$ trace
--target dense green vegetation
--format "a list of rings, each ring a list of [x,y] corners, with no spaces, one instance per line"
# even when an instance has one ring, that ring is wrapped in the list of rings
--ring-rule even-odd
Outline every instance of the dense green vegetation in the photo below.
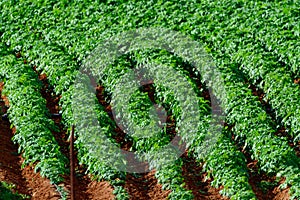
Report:
[[[17,200],[23,200],[31,198],[23,194],[19,194],[18,192],[12,192],[12,190],[15,190],[15,185],[6,183],[1,181],[0,184],[0,199],[4,199]]]
[[[190,155],[200,162],[205,162],[204,170],[214,178],[213,187],[224,186],[220,194],[236,199],[257,199],[249,183],[249,174],[242,149],[251,155],[252,159],[257,161],[261,173],[285,179],[282,188],[290,187],[290,199],[300,199],[300,160],[294,149],[299,148],[300,128],[300,87],[292,81],[300,76],[299,58],[300,12],[300,1],[281,1],[259,2],[238,0],[202,1],[193,0],[189,1],[89,1],[85,0],[63,1],[0,1],[0,76],[5,84],[3,94],[8,97],[10,104],[8,113],[10,122],[18,130],[13,140],[18,143],[26,164],[32,164],[55,184],[62,182],[62,175],[66,174],[68,161],[61,153],[60,148],[51,132],[57,129],[49,116],[45,101],[40,94],[41,84],[34,70],[47,75],[48,80],[56,95],[61,96],[60,102],[63,126],[67,129],[74,123],[72,104],[72,96],[76,90],[73,83],[85,58],[103,41],[124,31],[150,27],[165,28],[182,33],[202,45],[212,58],[223,80],[216,79],[214,86],[224,85],[225,93],[218,92],[218,88],[213,88],[226,117],[226,124],[214,149],[204,157],[201,153],[203,138],[209,129],[211,110],[209,102],[201,95],[207,82],[206,77],[194,72],[192,63],[175,52],[169,52],[164,49],[146,49],[133,51],[117,59],[103,71],[105,75],[97,82],[105,88],[106,97],[109,102],[120,77],[130,70],[150,62],[165,65],[177,71],[187,80],[196,94],[199,107],[199,126],[196,133],[191,134],[179,133],[183,140],[188,145]],[[184,180],[181,173],[183,161],[180,157],[174,164],[161,166],[159,159],[153,158],[159,146],[167,145],[172,138],[166,129],[157,131],[156,137],[140,139],[134,135],[127,135],[125,141],[134,143],[131,149],[143,155],[140,159],[155,159],[150,167],[157,169],[156,176],[163,188],[172,190],[169,199],[193,199],[192,192],[184,188]],[[88,173],[94,174],[95,178],[108,180],[115,188],[114,193],[118,199],[126,199],[130,198],[123,186],[126,174],[110,167],[108,159],[99,159],[85,144],[85,132],[91,132],[98,129],[94,124],[76,132],[76,147],[80,163],[85,165]],[[155,103],[160,104],[179,125],[183,109],[178,102],[174,92],[158,81],[152,85],[155,91]],[[146,92],[141,89],[133,94],[128,108],[132,121],[137,124],[152,124],[151,118],[147,115],[152,104]],[[97,117],[101,126],[101,139],[106,137],[117,146],[121,146],[114,140],[116,124],[109,116],[104,107],[98,103],[96,98],[82,94],[82,104],[87,101],[96,102]],[[264,101],[270,104],[272,111],[268,112],[251,90],[251,85],[264,91]],[[275,130],[283,125],[294,146],[289,145],[288,137],[278,137]],[[92,113],[94,108],[86,107],[87,113]],[[78,116],[83,123],[85,119]]]

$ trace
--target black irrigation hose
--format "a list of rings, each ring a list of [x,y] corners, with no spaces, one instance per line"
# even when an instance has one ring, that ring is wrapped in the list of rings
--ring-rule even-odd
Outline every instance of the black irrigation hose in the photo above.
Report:
[[[3,114],[2,116],[2,120],[5,121],[9,121],[8,116],[8,114]]]

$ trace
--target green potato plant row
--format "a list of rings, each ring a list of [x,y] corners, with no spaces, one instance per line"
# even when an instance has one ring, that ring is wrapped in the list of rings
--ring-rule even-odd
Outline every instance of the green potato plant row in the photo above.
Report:
[[[162,189],[171,191],[168,196],[168,199],[172,200],[179,199],[194,199],[192,192],[184,188],[185,183],[182,174],[182,170],[183,162],[182,158],[178,158],[174,163],[169,163],[164,166],[164,160],[171,156],[166,154],[164,158],[161,156],[157,158],[156,156],[159,149],[169,144],[171,139],[165,128],[155,134],[151,133],[152,137],[139,138],[139,137],[133,135],[131,136],[133,143],[132,150],[136,151],[138,157],[142,160],[149,161],[150,169],[155,169],[156,171],[155,175],[161,185],[162,183]],[[129,105],[129,111],[134,123],[141,125],[141,124],[148,125],[150,124],[149,113],[152,103],[149,98],[147,94],[137,90],[132,96],[132,100]],[[147,130],[141,132],[144,134],[147,134]]]
[[[66,192],[62,187],[58,186],[63,180],[62,174],[64,176],[67,172],[66,168],[68,160],[62,153],[59,146],[52,133],[52,131],[58,131],[58,129],[50,118],[50,113],[46,106],[46,100],[42,97],[40,92],[42,87],[42,85],[33,69],[21,59],[17,59],[14,55],[4,55],[1,57],[0,76],[4,81],[5,86],[2,93],[8,98],[9,102],[8,116],[11,123],[11,128],[16,127],[16,132],[13,137],[13,141],[19,145],[19,153],[21,153],[25,160],[22,166],[31,165],[35,165],[35,171],[40,173],[43,177],[49,178],[52,184],[55,184],[58,190],[62,194],[62,198],[66,198]]]
[[[67,106],[72,112],[68,117],[68,119],[72,119],[72,123],[76,124],[76,138],[75,145],[78,151],[78,158],[81,164],[84,164],[87,168],[86,173],[90,173],[98,180],[104,180],[109,181],[114,188],[113,195],[114,193],[116,199],[129,199],[129,195],[124,187],[126,175],[126,172],[118,169],[126,169],[125,167],[126,160],[119,150],[121,149],[119,144],[111,137],[116,135],[115,131],[116,125],[105,111],[103,106],[99,104],[94,92],[89,87],[89,78],[83,74],[80,79],[81,81],[74,85],[73,91],[67,91],[79,97],[76,101],[72,101],[72,105],[68,104],[62,104],[62,112]],[[98,118],[98,123],[93,122]],[[66,122],[70,124],[70,121]]]

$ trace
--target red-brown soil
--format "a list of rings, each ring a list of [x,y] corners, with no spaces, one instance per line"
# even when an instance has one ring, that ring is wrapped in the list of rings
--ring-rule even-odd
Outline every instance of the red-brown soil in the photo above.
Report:
[[[186,186],[187,189],[192,190],[195,199],[208,200],[229,200],[229,198],[227,198],[219,194],[219,193],[222,188],[218,188],[218,189],[212,187],[210,184],[212,180],[206,180],[206,173],[202,173],[202,166],[193,159],[187,156],[186,152],[182,157],[184,161],[183,172],[183,176],[185,180]]]
[[[257,161],[256,160],[254,161],[250,159],[250,155],[246,153],[245,153],[248,162],[247,166],[249,170],[250,175],[249,182],[258,199],[261,200],[288,200],[290,196],[289,197],[288,191],[289,193],[289,188],[287,188],[283,190],[279,189],[279,185],[283,183],[285,179],[281,179],[278,184],[277,182],[276,184],[276,177],[270,177],[263,173],[259,174],[258,169]],[[274,183],[274,185],[267,188],[265,191],[259,185],[261,183]]]
[[[125,187],[129,193],[129,196],[130,194],[132,200],[162,200],[166,199],[170,191],[163,191],[161,186],[162,185],[158,184],[156,177],[155,179],[155,172],[154,170],[150,172],[143,174],[138,178],[134,177],[132,174],[128,174],[126,178],[126,182]]]

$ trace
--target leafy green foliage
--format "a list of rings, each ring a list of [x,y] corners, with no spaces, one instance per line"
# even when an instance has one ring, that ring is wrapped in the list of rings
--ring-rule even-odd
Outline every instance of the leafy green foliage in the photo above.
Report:
[[[53,135],[52,136],[52,131],[57,131],[58,128],[55,126],[53,121],[49,118],[50,114],[46,106],[46,100],[42,98],[40,92],[42,85],[33,69],[22,61],[17,59],[12,55],[8,55],[2,58],[1,69],[0,74],[5,77],[5,87],[2,93],[9,99],[10,105],[8,111],[9,119],[13,126],[16,127],[16,132],[13,138],[14,142],[19,144],[19,152],[22,152],[23,156],[25,159],[23,166],[27,164],[35,164],[35,170],[40,172],[43,177],[48,177],[52,183],[59,183],[63,180],[62,175],[67,173],[66,166],[67,162],[67,158],[61,153],[60,148]]]
[[[78,90],[77,95],[80,96],[80,100],[75,107],[82,107],[85,112],[80,112],[80,116],[70,113],[68,117],[76,122],[76,133],[75,131],[76,138],[75,145],[78,150],[78,157],[80,164],[87,166],[87,171],[95,176],[96,179],[109,181],[115,187],[114,193],[117,199],[129,199],[128,193],[123,186],[125,182],[126,173],[122,171],[119,171],[117,167],[122,167],[126,163],[125,158],[123,158],[120,152],[115,152],[112,146],[120,148],[120,144],[110,137],[114,134],[115,124],[104,110],[103,106],[96,104],[95,108],[89,105],[94,105],[97,100],[93,93],[87,94],[85,89],[84,91],[80,90],[80,86],[85,87],[84,83],[77,84],[78,88],[74,88],[74,90]],[[97,137],[93,136],[92,140],[96,140],[98,145],[95,150],[92,146],[88,146],[86,141],[90,137],[89,133],[98,133]],[[94,119],[94,110],[96,110],[96,116],[99,122],[99,126],[89,119]],[[102,157],[98,157],[103,154],[103,152],[109,152]],[[115,160],[119,163],[113,164]],[[83,122],[78,124],[78,120]],[[88,77],[84,78],[88,81]],[[71,111],[75,112],[74,109]]]
[[[15,190],[15,185],[6,183],[1,181],[0,184],[0,199],[4,199],[17,200],[23,200],[30,199],[30,197],[26,195],[22,194],[20,194],[17,192],[12,192],[12,190]]]
[[[299,87],[293,84],[291,78],[299,77],[299,1],[279,1],[263,2],[234,0],[200,1],[109,1],[103,2],[76,0],[71,2],[59,1],[21,1],[17,4],[13,1],[0,1],[0,47],[1,61],[10,67],[14,61],[6,61],[12,58],[2,56],[18,53],[41,72],[45,72],[57,95],[62,95],[60,103],[63,113],[63,122],[67,128],[73,123],[71,106],[72,86],[76,73],[85,57],[96,47],[98,43],[117,33],[142,27],[167,27],[191,36],[195,40],[202,43],[207,51],[213,55],[217,66],[223,74],[227,93],[215,95],[221,99],[229,124],[234,125],[233,129],[236,141],[250,152],[253,158],[258,160],[260,169],[271,175],[284,176],[286,180],[282,187],[290,185],[291,199],[300,197],[299,175],[299,160],[284,138],[279,138],[274,135],[276,125],[284,125],[296,143],[299,139]],[[242,154],[237,151],[226,134],[218,144],[224,148],[214,150],[207,160],[207,170],[211,170],[215,179],[214,186],[224,185],[222,193],[237,199],[241,198],[248,199],[254,196],[247,183],[247,175]],[[150,55],[160,63],[170,59],[168,64],[178,70],[189,67],[178,61],[176,55],[170,58],[166,52],[135,52],[131,56],[134,63],[144,59]],[[245,84],[245,77],[266,93],[265,98],[275,111],[277,122],[273,122],[261,107],[258,98],[254,97]],[[104,163],[97,164],[78,140],[77,147],[80,151],[79,156],[82,162],[87,164],[93,173],[105,173]],[[203,118],[203,125],[198,131],[204,131],[194,136],[182,135],[196,158],[207,126],[207,118]],[[107,85],[117,81],[121,75],[126,73],[125,67],[133,67],[127,59],[120,60],[117,67],[109,69],[106,73],[110,74],[102,84]],[[0,73],[3,79],[9,83],[11,76],[17,80],[18,86],[27,83],[27,75],[12,75],[16,72],[6,71],[1,66]],[[113,126],[103,111],[98,111],[99,118],[106,124]],[[15,114],[14,124],[26,122],[27,118],[22,115]],[[45,131],[37,128],[43,127],[35,123],[36,127],[29,126],[30,130],[37,131],[44,136]],[[24,102],[16,97],[15,102],[19,101],[29,108],[31,104],[27,101],[28,97],[24,95]],[[181,110],[174,103],[172,113],[179,117]],[[207,102],[200,100],[203,113],[208,113]],[[162,88],[157,89],[158,96],[167,96],[167,91]],[[23,111],[16,106],[10,109],[10,113],[19,113]],[[109,128],[104,131],[107,136],[115,135]],[[135,116],[147,116],[135,109]],[[35,117],[39,118],[44,111],[41,110]],[[42,125],[48,120],[38,119]],[[33,160],[37,157],[28,155],[29,160]],[[107,169],[109,178],[114,173]],[[24,140],[18,139],[21,145],[25,144]],[[19,64],[17,69],[21,69],[23,65]],[[49,149],[44,149],[35,153],[43,152]],[[224,161],[229,157],[232,162]],[[195,81],[187,77],[192,84]],[[167,97],[165,102],[172,102]],[[189,74],[183,71],[184,77]],[[140,142],[140,146],[147,145]],[[234,185],[235,177],[238,181]],[[116,191],[122,190],[119,186]],[[29,88],[27,92],[33,92]]]

